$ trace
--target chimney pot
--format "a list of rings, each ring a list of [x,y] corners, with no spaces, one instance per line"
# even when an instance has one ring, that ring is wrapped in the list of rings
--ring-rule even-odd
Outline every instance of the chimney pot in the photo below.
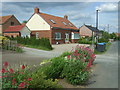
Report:
[[[68,16],[66,15],[63,17],[66,19],[68,19]]]
[[[40,13],[39,10],[40,9],[36,7],[35,9],[34,7],[34,13]]]

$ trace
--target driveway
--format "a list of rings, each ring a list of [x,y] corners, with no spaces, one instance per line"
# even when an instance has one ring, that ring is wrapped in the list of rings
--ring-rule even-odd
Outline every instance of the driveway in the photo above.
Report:
[[[25,53],[17,53],[9,51],[3,51],[2,54],[2,59],[3,63],[4,61],[8,61],[11,65],[13,67],[17,67],[22,64],[33,65],[39,65],[41,61],[52,58],[52,57],[56,57],[60,55],[64,52],[67,51],[71,51],[73,47],[74,48],[79,44],[60,44],[58,45],[53,45],[53,48],[55,48],[51,51],[47,51],[41,50],[30,48],[25,47],[23,48],[24,52]],[[85,45],[81,44],[81,46],[88,46],[90,45]]]
[[[101,55],[97,55],[97,57],[95,61],[96,64],[94,68],[93,66],[93,76],[90,81],[91,81],[91,84],[86,87],[89,88],[118,88],[118,42],[113,42],[109,49],[106,53]]]

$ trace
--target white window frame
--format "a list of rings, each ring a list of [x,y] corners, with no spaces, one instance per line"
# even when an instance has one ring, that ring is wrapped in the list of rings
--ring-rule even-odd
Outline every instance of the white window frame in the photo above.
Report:
[[[68,24],[72,27],[74,26],[70,23]]]
[[[64,22],[61,22],[66,26],[68,25]]]
[[[77,33],[73,33],[74,32],[72,32],[71,36],[72,34],[71,39],[80,39],[80,37],[79,33]],[[78,35],[78,37],[74,37],[76,36],[76,34]]]
[[[54,24],[56,24],[54,20],[50,19],[50,21]]]
[[[55,34],[55,40],[61,40],[61,33],[60,32],[56,32]],[[60,35],[58,37],[56,35]]]
[[[39,32],[36,32],[36,39],[39,39]]]

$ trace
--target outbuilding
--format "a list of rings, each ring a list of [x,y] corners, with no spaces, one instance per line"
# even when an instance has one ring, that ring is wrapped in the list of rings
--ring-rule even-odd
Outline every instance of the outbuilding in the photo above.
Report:
[[[27,26],[25,25],[18,25],[14,26],[10,26],[5,30],[4,30],[3,34],[4,32],[4,36],[15,37],[19,36],[24,37],[30,37],[31,32]]]

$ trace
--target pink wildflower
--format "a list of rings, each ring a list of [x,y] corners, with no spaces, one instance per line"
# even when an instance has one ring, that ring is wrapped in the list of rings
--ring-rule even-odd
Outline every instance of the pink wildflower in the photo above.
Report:
[[[6,69],[8,66],[8,62],[4,62],[3,64]]]
[[[10,73],[14,73],[14,71],[11,67],[11,69],[9,69]]]
[[[4,73],[6,72],[4,68],[2,68],[1,72]]]
[[[28,81],[31,81],[32,79],[33,78],[28,78]]]
[[[21,68],[24,69],[25,69],[25,66],[23,64]]]

